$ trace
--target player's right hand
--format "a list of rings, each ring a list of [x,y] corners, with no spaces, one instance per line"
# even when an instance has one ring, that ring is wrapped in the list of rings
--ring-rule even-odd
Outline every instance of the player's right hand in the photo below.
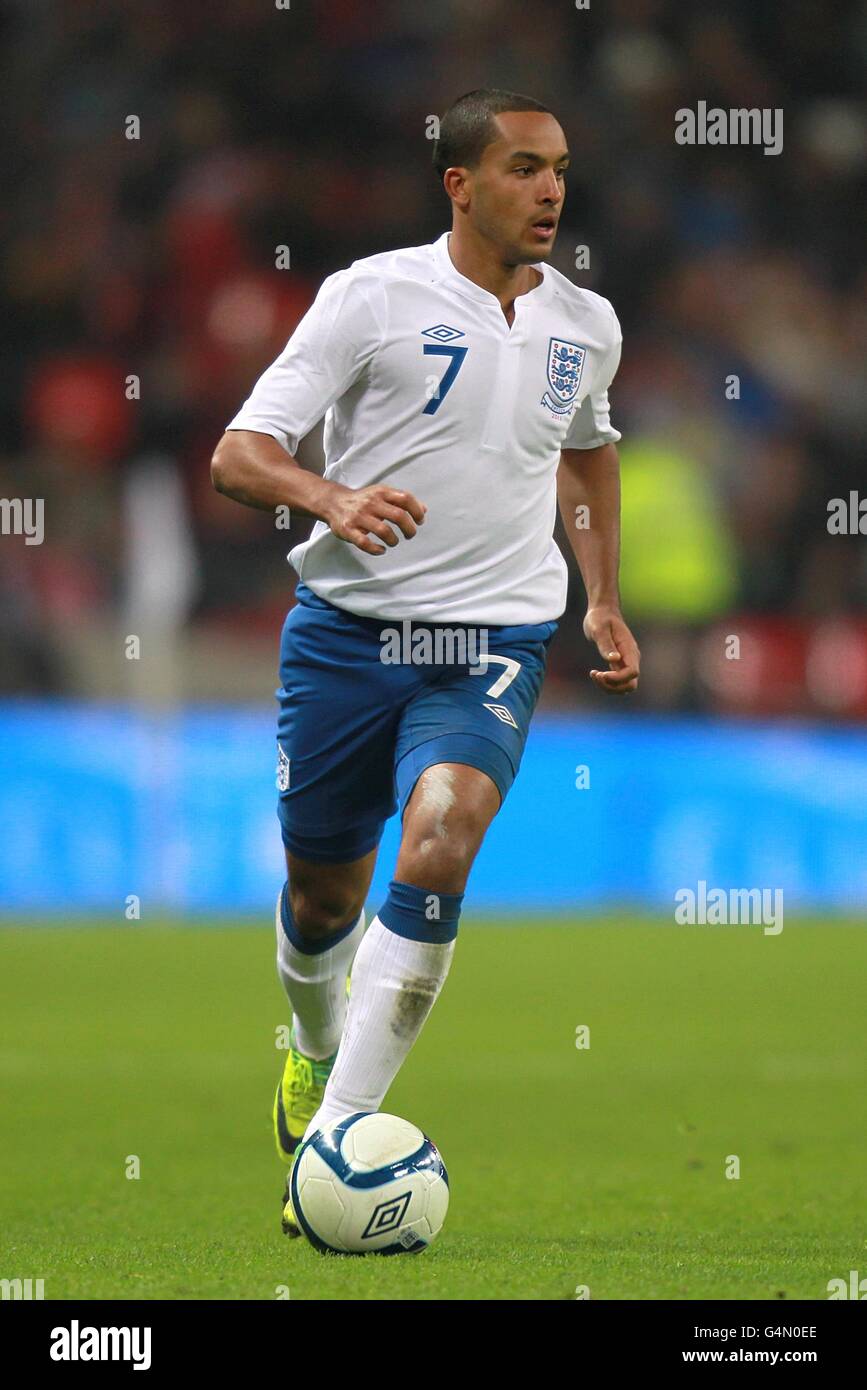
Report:
[[[410,493],[382,485],[375,485],[356,490],[336,483],[324,518],[335,536],[372,555],[384,555],[386,547],[398,545],[400,537],[395,528],[409,540],[416,534],[417,526],[423,523],[427,508]],[[374,536],[383,541],[383,545],[375,543]]]

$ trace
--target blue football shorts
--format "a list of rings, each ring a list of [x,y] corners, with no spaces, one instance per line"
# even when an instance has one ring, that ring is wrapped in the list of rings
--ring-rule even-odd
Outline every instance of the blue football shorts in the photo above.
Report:
[[[284,844],[295,856],[315,862],[351,862],[378,846],[386,822],[400,806],[402,813],[419,776],[429,766],[447,761],[479,768],[495,782],[503,801],[518,771],[530,722],[541,689],[548,649],[558,623],[473,628],[460,624],[409,623],[356,616],[329,603],[298,582],[295,605],[287,615],[281,636],[277,767],[278,811]],[[423,664],[382,659],[396,654],[426,656]]]

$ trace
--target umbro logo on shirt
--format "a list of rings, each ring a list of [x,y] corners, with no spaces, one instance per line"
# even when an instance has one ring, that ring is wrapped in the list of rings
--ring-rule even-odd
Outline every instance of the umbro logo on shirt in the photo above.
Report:
[[[431,337],[440,342],[450,341],[465,335],[464,331],[456,329],[442,323],[440,323],[428,329],[421,331],[423,336]]]
[[[508,708],[503,705],[484,702],[484,707],[491,711],[500,721],[511,726],[516,729],[519,728],[513,716]]]

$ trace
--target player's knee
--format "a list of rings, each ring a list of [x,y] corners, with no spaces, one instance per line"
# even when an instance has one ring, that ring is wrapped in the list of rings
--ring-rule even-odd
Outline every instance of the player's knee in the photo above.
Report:
[[[289,887],[289,898],[293,921],[299,933],[314,940],[319,940],[344,928],[358,917],[363,907],[363,901],[351,889],[333,885],[293,884],[290,878]]]
[[[498,790],[489,778],[476,770],[437,764],[426,769],[419,778],[404,817],[401,847],[397,870],[398,879],[428,887],[434,891],[460,893],[464,891],[469,873],[489,823],[496,811],[500,799]]]
[[[436,891],[463,892],[478,848],[478,828],[456,817],[445,824],[422,821],[405,834],[401,846],[401,877],[405,871],[412,875],[412,880]]]

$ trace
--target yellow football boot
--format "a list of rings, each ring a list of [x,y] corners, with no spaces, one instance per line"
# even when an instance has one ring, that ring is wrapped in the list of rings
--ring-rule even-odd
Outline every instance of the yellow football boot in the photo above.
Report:
[[[283,1232],[293,1237],[299,1235],[300,1231],[291,1206],[290,1191],[292,1166],[305,1131],[322,1102],[326,1085],[337,1054],[321,1060],[309,1058],[297,1049],[293,1025],[290,1035],[290,1044],[281,1080],[276,1091],[273,1113],[275,1140],[278,1154],[283,1161],[289,1165],[283,1198]],[[347,999],[350,992],[350,982],[347,978],[346,989]]]

